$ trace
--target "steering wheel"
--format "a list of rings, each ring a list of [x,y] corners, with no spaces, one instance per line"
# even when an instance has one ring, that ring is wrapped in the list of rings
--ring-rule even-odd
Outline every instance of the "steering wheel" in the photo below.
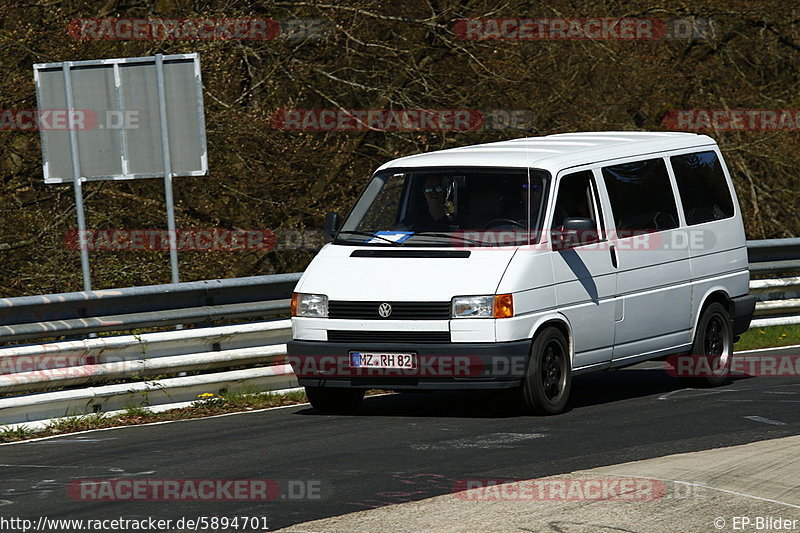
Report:
[[[509,224],[525,230],[526,226],[518,221],[508,218],[496,218],[486,223],[486,229],[489,229],[495,226],[503,225],[507,225]]]

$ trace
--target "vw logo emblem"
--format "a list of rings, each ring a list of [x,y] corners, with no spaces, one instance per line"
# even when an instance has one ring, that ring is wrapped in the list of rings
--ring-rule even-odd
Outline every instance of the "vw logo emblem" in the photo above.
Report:
[[[388,303],[383,303],[379,305],[378,310],[378,314],[383,318],[387,318],[391,315],[392,311],[392,306]]]

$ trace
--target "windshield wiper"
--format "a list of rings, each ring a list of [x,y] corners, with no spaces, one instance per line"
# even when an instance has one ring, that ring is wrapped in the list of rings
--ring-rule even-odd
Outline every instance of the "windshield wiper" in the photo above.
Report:
[[[366,236],[379,239],[381,240],[397,246],[401,246],[402,244],[377,234],[369,232],[348,230],[344,230],[337,233],[337,241],[339,235],[344,234]],[[349,239],[341,239],[349,242],[356,242],[358,241],[347,240]],[[364,241],[360,243],[363,244],[368,241]]]
[[[516,246],[522,244],[528,241],[518,239],[512,243],[496,243],[471,239],[454,234],[430,232],[423,232],[412,235],[415,236],[439,237],[451,239],[456,239],[461,242],[486,246],[488,247],[493,246]]]
[[[457,235],[445,233],[431,232],[419,232],[421,233],[416,233],[412,236],[441,237],[441,238],[456,239],[460,241],[460,242],[473,244],[484,245],[488,243],[484,243],[486,242],[467,238]]]

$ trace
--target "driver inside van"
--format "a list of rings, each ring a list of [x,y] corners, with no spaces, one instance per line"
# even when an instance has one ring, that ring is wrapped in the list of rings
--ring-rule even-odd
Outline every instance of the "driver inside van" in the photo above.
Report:
[[[443,182],[442,178],[434,177],[430,177],[425,180],[424,194],[428,209],[428,213],[430,217],[430,224],[438,229],[449,230],[449,221],[446,214],[446,207],[445,203],[446,195],[446,187]]]
[[[409,214],[401,223],[402,226],[416,232],[434,232],[449,231],[451,228],[449,219],[446,212],[446,203],[447,187],[443,178],[436,176],[428,176],[425,180],[422,192],[424,199],[424,208],[421,204],[413,214]]]

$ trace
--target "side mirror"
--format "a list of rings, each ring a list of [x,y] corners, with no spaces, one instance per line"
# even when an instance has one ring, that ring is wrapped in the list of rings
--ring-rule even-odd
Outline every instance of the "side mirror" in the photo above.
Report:
[[[552,231],[552,242],[554,250],[563,250],[582,245],[594,243],[599,241],[599,237],[597,228],[597,224],[592,218],[575,217],[571,217],[564,220],[561,231]]]
[[[324,221],[323,232],[323,239],[325,243],[331,242],[335,236],[339,228],[339,215],[335,212],[329,212],[326,216]]]

